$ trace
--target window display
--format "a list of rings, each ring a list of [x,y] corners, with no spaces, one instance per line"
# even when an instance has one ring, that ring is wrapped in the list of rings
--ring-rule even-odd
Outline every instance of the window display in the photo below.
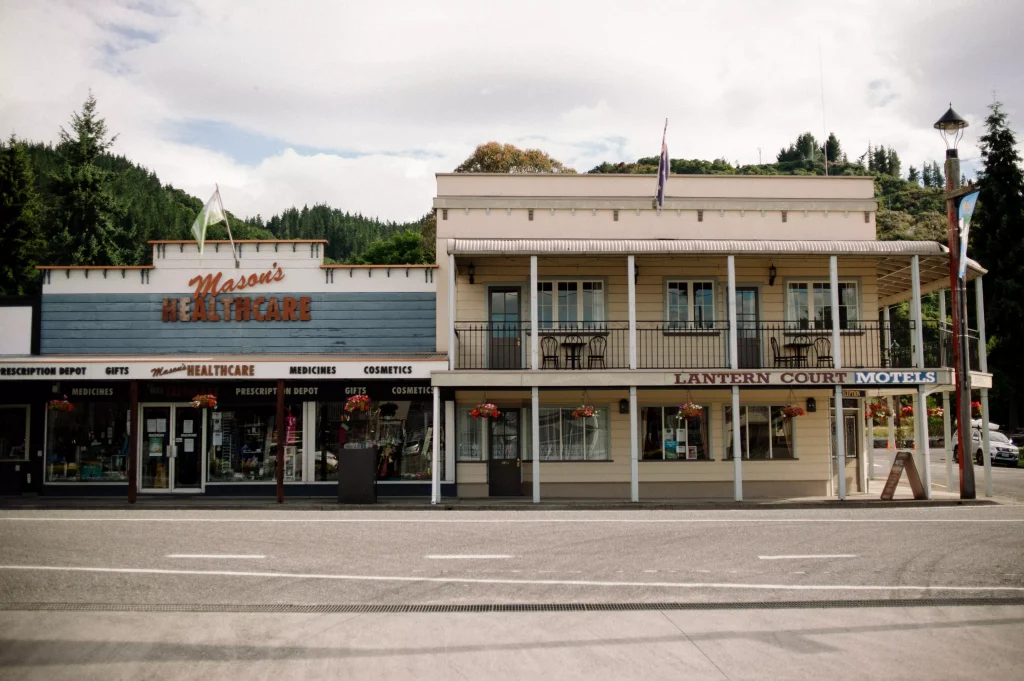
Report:
[[[473,407],[467,406],[459,406],[457,412],[457,460],[462,461],[483,461],[482,440],[482,429],[484,425],[481,420],[475,419],[470,415]]]
[[[48,411],[47,416],[47,435],[46,482],[127,482],[128,447],[127,420],[128,405],[121,402],[81,402],[69,411]]]
[[[610,460],[608,406],[598,404],[597,415],[575,419],[573,413],[576,407],[554,408],[540,408],[539,413],[540,439],[540,453],[541,461],[574,460]],[[523,458],[527,460],[533,460],[528,446]]]
[[[208,410],[209,428],[209,482],[234,482],[275,481],[278,438],[276,405],[263,405],[239,407],[225,406],[216,411]],[[302,480],[303,412],[302,403],[286,404],[285,417],[284,478],[286,482]]]
[[[316,447],[313,453],[315,481],[338,480],[338,461],[347,449],[377,447],[379,456],[377,474],[378,480],[429,480],[431,476],[433,426],[433,405],[431,401],[383,401],[371,400],[366,411],[346,410],[346,402],[321,402],[316,404]]]
[[[740,411],[740,446],[744,459],[795,459],[793,436],[794,428],[794,419],[786,416],[784,406],[741,406]],[[733,454],[732,406],[725,406],[725,458],[731,459]]]
[[[710,408],[706,406],[692,406],[689,414],[681,414],[679,406],[642,407],[640,412],[641,451],[643,460],[710,460],[709,429]]]

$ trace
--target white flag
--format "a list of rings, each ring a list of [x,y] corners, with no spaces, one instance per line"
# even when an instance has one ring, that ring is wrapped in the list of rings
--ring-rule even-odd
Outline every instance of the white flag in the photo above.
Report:
[[[207,226],[224,221],[226,224],[226,218],[221,201],[218,188],[207,202],[194,222],[192,226],[192,231],[198,245],[200,254],[202,254],[207,230]]]

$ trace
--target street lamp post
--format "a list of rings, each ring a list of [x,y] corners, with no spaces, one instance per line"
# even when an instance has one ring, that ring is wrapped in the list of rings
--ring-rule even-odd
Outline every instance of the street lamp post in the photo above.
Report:
[[[972,499],[976,497],[973,463],[970,453],[971,437],[971,410],[969,360],[967,341],[967,300],[965,279],[959,277],[960,238],[957,215],[957,200],[960,194],[960,167],[957,146],[968,123],[951,108],[933,125],[940,132],[946,144],[946,158],[945,162],[950,280],[951,306],[953,321],[953,350],[955,370],[955,389],[957,416],[957,444],[959,456],[960,499]]]

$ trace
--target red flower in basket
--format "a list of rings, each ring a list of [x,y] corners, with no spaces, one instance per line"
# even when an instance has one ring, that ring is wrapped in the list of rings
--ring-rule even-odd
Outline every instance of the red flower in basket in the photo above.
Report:
[[[868,407],[868,415],[877,423],[887,422],[889,415],[887,406],[881,403],[870,403]]]
[[[972,417],[977,418],[981,418],[982,414],[982,404],[978,401],[972,401],[971,404]]]
[[[598,415],[597,409],[592,405],[581,405],[572,412],[573,418],[576,419],[591,417]]]
[[[690,402],[682,404],[678,406],[678,418],[682,419],[689,418],[700,418],[703,414],[703,409],[697,404]]]
[[[475,419],[486,418],[495,418],[499,417],[501,413],[495,405],[491,403],[483,403],[476,405],[476,407],[470,411],[470,416]]]
[[[61,399],[56,399],[52,400],[48,403],[48,407],[51,411],[66,412],[70,412],[74,411],[74,407],[72,403],[68,401],[66,395]]]
[[[191,406],[194,408],[209,408],[216,409],[217,405],[217,399],[215,395],[209,394],[195,395],[191,401]]]
[[[355,412],[365,412],[369,410],[371,403],[371,399],[366,395],[353,395],[347,399],[344,407],[345,411],[350,413]]]
[[[914,413],[912,405],[906,405],[899,411],[903,417],[912,417]]]
[[[793,405],[788,405],[783,408],[783,415],[785,419],[792,419],[801,416],[805,415],[805,410],[799,406]]]

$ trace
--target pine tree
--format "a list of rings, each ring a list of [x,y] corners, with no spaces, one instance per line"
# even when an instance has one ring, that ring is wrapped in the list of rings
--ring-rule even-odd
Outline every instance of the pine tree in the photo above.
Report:
[[[132,254],[125,249],[135,247],[137,224],[125,224],[125,210],[112,193],[113,174],[96,164],[114,142],[117,136],[109,137],[104,119],[97,117],[95,97],[90,93],[80,113],[72,114],[70,131],[61,128],[59,149],[64,162],[53,178],[53,188],[56,200],[52,223],[52,254],[55,264],[96,265],[133,264]]]
[[[908,176],[907,181],[916,184],[920,184],[920,176],[919,172],[917,168],[913,166],[909,166],[908,171]]]
[[[933,185],[934,187],[945,188],[945,183],[946,183],[943,171],[941,167],[938,163],[933,161],[932,164],[932,173]]]
[[[23,145],[12,135],[6,145],[0,142],[0,295],[20,295],[34,292],[37,281],[37,272],[34,267],[43,245],[40,233],[41,205],[37,194],[31,160]]]
[[[986,276],[986,321],[994,342],[989,365],[998,380],[996,386],[1001,403],[1008,411],[1009,428],[1017,427],[1017,404],[1024,386],[1024,356],[1019,352],[1024,340],[1024,241],[1021,237],[1021,229],[1024,224],[1024,176],[1021,169],[1021,159],[1016,150],[1016,140],[999,101],[990,105],[990,113],[986,120],[986,133],[979,140],[983,169],[977,176],[981,192],[972,222],[974,226],[971,233],[975,253],[990,273]]]
[[[891,147],[889,147],[886,152],[886,173],[897,178],[901,176],[901,161],[896,151]]]
[[[929,162],[925,162],[922,166],[922,181],[923,187],[928,188],[932,187],[934,184],[931,166]]]
[[[834,133],[830,133],[827,139],[825,146],[826,157],[829,163],[833,163],[839,161],[842,157],[842,152],[840,142]]]

